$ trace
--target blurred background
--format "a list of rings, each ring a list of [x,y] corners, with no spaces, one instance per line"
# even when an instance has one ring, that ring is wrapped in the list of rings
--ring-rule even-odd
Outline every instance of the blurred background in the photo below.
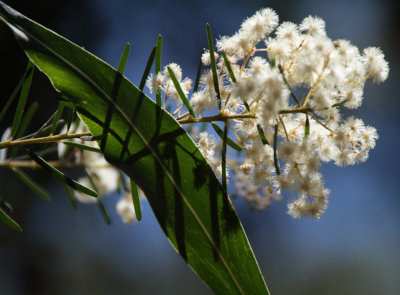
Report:
[[[362,49],[369,46],[380,46],[390,64],[389,80],[380,85],[366,84],[364,104],[355,115],[378,129],[380,137],[367,162],[363,164],[345,168],[327,165],[322,168],[327,187],[332,190],[330,204],[327,211],[319,221],[292,219],[286,212],[286,202],[275,203],[262,212],[252,212],[242,200],[233,200],[272,294],[365,294],[400,294],[400,191],[399,126],[400,122],[399,75],[399,20],[396,1],[358,0],[314,1],[300,0],[292,1],[196,0],[192,1],[174,0],[130,1],[126,0],[10,1],[5,2],[29,17],[65,36],[116,67],[125,43],[131,42],[131,53],[125,74],[134,84],[139,82],[149,54],[155,44],[158,33],[163,35],[162,63],[176,62],[182,66],[185,75],[194,78],[202,48],[207,47],[205,23],[210,22],[214,37],[233,34],[244,19],[263,7],[271,7],[280,15],[280,21],[289,20],[298,23],[307,15],[318,15],[326,21],[328,35],[333,39],[347,39]],[[96,207],[82,204],[74,211],[60,185],[44,173],[35,170],[35,175],[51,194],[51,202],[42,201],[28,189],[8,169],[0,168],[0,198],[10,201],[14,207],[14,216],[25,231],[19,234],[0,223],[0,293],[5,295],[46,294],[212,294],[209,290],[174,251],[162,232],[148,204],[143,202],[143,220],[131,226],[125,226],[115,212],[116,195],[104,199],[113,223],[107,227]],[[0,22],[0,99],[2,107],[23,73],[26,65],[26,58],[7,27]],[[40,101],[40,110],[31,128],[39,128],[57,108],[55,94],[46,78],[36,70],[29,102]],[[13,122],[11,113],[0,125],[0,134]]]

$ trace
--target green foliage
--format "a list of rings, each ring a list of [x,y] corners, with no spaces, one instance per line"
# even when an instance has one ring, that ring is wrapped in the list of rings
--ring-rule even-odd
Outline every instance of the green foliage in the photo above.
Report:
[[[192,140],[179,123],[160,107],[161,103],[160,99],[155,103],[117,71],[103,61],[55,33],[32,21],[0,2],[0,18],[11,27],[16,37],[31,61],[44,73],[49,77],[54,87],[73,105],[95,138],[99,138],[99,146],[107,160],[127,174],[144,192],[164,232],[176,250],[189,265],[216,294],[269,294],[255,258],[241,224],[223,187]],[[68,184],[64,175],[50,166],[41,158],[30,151],[25,150],[35,161]],[[161,70],[161,38],[159,36],[155,55],[156,63],[156,72]],[[110,220],[99,197],[99,204],[105,219]],[[226,150],[227,126],[224,128],[224,145]],[[207,31],[210,44],[211,34],[208,26]],[[215,71],[215,59],[212,63]]]

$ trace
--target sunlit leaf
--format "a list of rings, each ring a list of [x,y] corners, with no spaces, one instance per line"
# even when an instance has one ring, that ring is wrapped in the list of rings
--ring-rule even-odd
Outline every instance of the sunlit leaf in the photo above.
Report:
[[[208,44],[211,63],[211,67],[213,76],[214,87],[217,95],[218,105],[219,109],[221,109],[221,99],[219,85],[217,70],[215,58],[214,53],[213,37],[212,36],[210,25],[207,23],[206,27]]]
[[[190,114],[193,118],[195,118],[195,114],[186,96],[183,92],[183,91],[174,73],[170,67],[168,67],[168,71],[175,87],[183,103],[188,110]]]
[[[142,217],[140,202],[138,190],[136,183],[131,179],[130,181],[131,191],[132,198],[135,212],[136,217],[138,221],[140,221]]]
[[[117,71],[122,75],[125,69],[129,55],[130,49],[130,43],[127,43],[124,48],[123,52],[121,56]]]

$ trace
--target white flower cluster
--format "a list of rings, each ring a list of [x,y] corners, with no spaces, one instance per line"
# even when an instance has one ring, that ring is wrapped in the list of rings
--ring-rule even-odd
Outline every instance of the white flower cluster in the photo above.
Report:
[[[236,188],[255,208],[262,209],[273,199],[280,199],[281,189],[296,192],[297,197],[288,204],[288,213],[295,218],[307,216],[318,219],[326,209],[330,191],[324,187],[323,175],[318,172],[321,162],[333,162],[340,167],[366,161],[370,149],[374,148],[378,136],[375,128],[365,125],[361,119],[352,118],[341,119],[340,108],[356,109],[362,104],[364,84],[369,77],[375,82],[383,82],[388,76],[389,68],[380,49],[375,47],[366,48],[360,53],[359,49],[346,40],[330,40],[325,31],[325,22],[317,17],[307,16],[298,26],[290,21],[279,24],[277,14],[267,7],[244,21],[239,31],[231,37],[222,37],[216,44],[218,51],[215,56],[222,108],[219,112],[230,124],[231,130],[243,148],[245,157],[240,157],[237,166],[230,168],[235,172],[237,183]],[[197,114],[202,115],[205,110],[213,110],[218,106],[212,71],[208,70],[202,74],[198,91],[192,95],[190,102]],[[215,153],[215,144],[207,144],[207,134],[201,133],[199,139],[199,147],[213,167],[217,162],[212,158]],[[164,87],[168,96],[176,97],[177,104],[181,103],[178,96],[168,92],[172,83],[165,80],[165,72],[149,79],[148,86],[155,91],[153,85]],[[211,65],[210,52],[206,51],[201,58],[203,65]],[[230,65],[225,64],[220,52],[226,53]],[[257,47],[260,43],[266,46]],[[232,69],[233,78],[228,66]]]

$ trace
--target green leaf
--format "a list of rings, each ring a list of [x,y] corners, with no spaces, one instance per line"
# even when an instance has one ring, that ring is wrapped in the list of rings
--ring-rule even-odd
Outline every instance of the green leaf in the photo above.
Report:
[[[55,130],[56,131],[58,123],[62,114],[65,105],[61,103],[59,105],[54,119],[53,122],[50,134],[54,134]]]
[[[146,83],[147,78],[149,74],[155,58],[156,48],[158,47],[154,47],[153,50],[152,50],[148,60],[143,74],[139,85],[139,90],[142,91],[143,91],[144,87]]]
[[[0,219],[3,223],[7,225],[13,229],[17,231],[22,231],[22,229],[19,225],[19,224],[14,221],[11,217],[6,214],[0,206]]]
[[[277,156],[277,145],[278,135],[277,137],[278,131],[278,124],[276,124],[274,129],[274,143],[273,147],[274,153],[273,151],[274,159],[274,163],[276,171],[277,174],[280,175],[280,171],[279,164]]]
[[[269,143],[262,128],[260,124],[257,124],[257,130],[259,134],[261,140],[264,146],[265,145],[269,145]]]
[[[344,104],[349,100],[345,99],[341,101],[332,105],[332,107],[336,107],[344,105]]]
[[[78,206],[77,208],[77,202],[74,195],[73,191],[70,186],[69,186],[64,183],[63,184],[63,185],[69,200],[71,205],[74,210],[77,210]]]
[[[223,190],[227,197],[227,187],[226,168],[226,155],[227,139],[228,127],[226,122],[224,125],[223,137],[222,154],[221,167],[222,165],[222,182]]]
[[[21,180],[34,192],[42,198],[47,201],[51,198],[50,197],[46,191],[38,184],[27,175],[21,170],[16,168],[15,168],[13,169],[12,169]]]
[[[224,62],[226,66],[230,77],[233,83],[236,83],[236,79],[235,77],[229,61],[227,57],[225,52],[221,52],[222,56],[223,56]]]
[[[140,202],[139,198],[138,189],[136,183],[131,179],[130,178],[131,194],[132,196],[135,213],[137,220],[140,221],[142,217]]]
[[[121,56],[117,71],[118,71],[122,76],[125,69],[127,62],[130,50],[130,43],[127,43],[124,48],[123,52]]]
[[[197,92],[200,80],[203,63],[202,65],[201,57],[200,59],[197,71],[195,83],[193,90],[193,93]],[[204,49],[202,52],[203,55],[204,51]]]
[[[24,83],[27,75],[32,71],[32,63],[28,62],[27,68],[26,68],[25,72],[15,88],[7,101],[5,105],[0,113],[0,122],[1,122],[17,95]]]
[[[14,136],[14,138],[20,138],[22,134],[24,134],[37,110],[38,106],[38,102],[34,102],[28,109],[23,117],[21,123],[20,121],[19,127],[17,132]],[[10,154],[10,158],[14,158],[15,157],[18,150],[18,147],[15,147],[11,149]]]
[[[63,174],[62,172],[52,166],[48,163],[42,158],[30,150],[25,148],[22,149],[33,159],[31,160],[33,160],[44,169],[46,170],[56,178],[65,184],[88,195],[95,197],[98,197],[98,194],[92,190],[82,185]]]
[[[306,114],[306,120],[305,124],[304,137],[305,138],[309,135],[310,131],[310,126],[308,114]]]
[[[174,73],[170,67],[168,67],[168,71],[175,87],[183,103],[188,110],[190,114],[193,118],[195,118],[195,114],[185,94],[184,94],[182,89]]]
[[[74,147],[79,149],[86,150],[94,152],[101,153],[101,150],[98,148],[93,147],[85,145],[86,144],[80,144],[75,142],[69,141],[62,141],[60,142],[71,147]]]
[[[232,138],[227,137],[226,142],[226,143],[234,149],[238,151],[241,151],[242,149],[242,147],[231,139]],[[224,134],[223,130],[215,123],[213,122],[211,123],[213,128],[220,138],[222,139],[224,138]]]
[[[156,47],[155,60],[155,74],[157,75],[161,70],[161,60],[162,42],[162,37],[160,34],[157,39]],[[158,106],[161,106],[161,89],[159,88],[156,94],[156,102]]]
[[[19,14],[2,3],[0,9],[0,17],[12,27],[20,43],[29,57],[41,71],[48,75],[55,88],[69,98],[94,136],[104,135],[100,141],[100,146],[107,160],[132,178],[144,192],[164,232],[176,250],[190,266],[216,294],[269,294],[257,263],[241,224],[230,201],[225,195],[221,184],[193,141],[176,120],[145,95],[124,77],[119,78],[115,69],[78,46]]]
[[[28,64],[28,72],[23,84],[21,92],[13,122],[12,126],[12,130],[11,137],[15,136],[18,130],[20,124],[27,99],[32,79],[34,70],[34,65],[31,61]]]
[[[209,49],[210,54],[211,66],[213,77],[214,87],[217,95],[218,105],[219,109],[221,109],[221,99],[219,86],[217,70],[215,58],[214,53],[214,49],[213,40],[211,32],[210,26],[207,22],[206,27],[207,33],[207,37]]]

